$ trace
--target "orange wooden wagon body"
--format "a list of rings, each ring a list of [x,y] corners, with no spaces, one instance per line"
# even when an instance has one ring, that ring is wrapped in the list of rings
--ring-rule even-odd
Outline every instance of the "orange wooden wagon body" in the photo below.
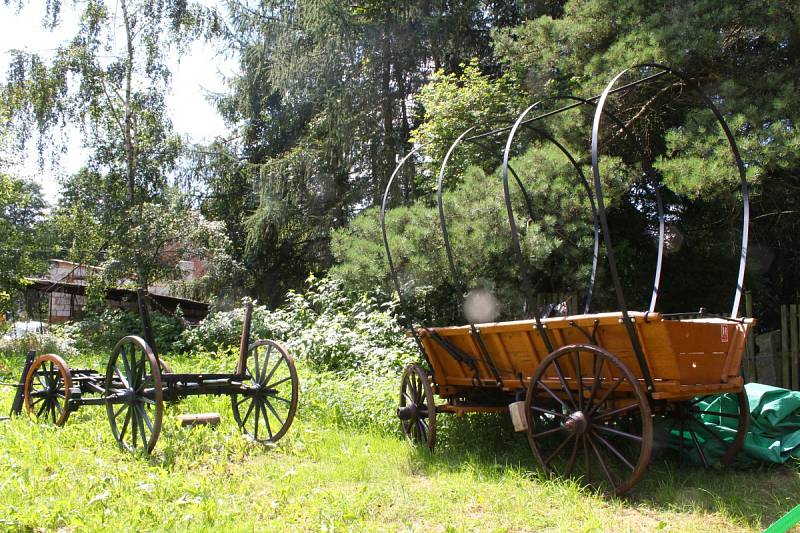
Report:
[[[628,314],[633,321],[653,379],[654,391],[649,395],[656,400],[688,400],[700,394],[739,392],[744,384],[740,371],[747,332],[755,322],[752,318],[734,322],[718,318],[704,318],[676,320],[665,319],[658,313],[637,312]],[[423,328],[418,333],[436,376],[435,392],[455,407],[458,398],[471,394],[476,388],[495,388],[508,392],[527,388],[534,371],[551,352],[545,346],[534,319],[475,325],[482,339],[477,339],[470,326]],[[641,385],[646,386],[620,312],[547,318],[540,320],[556,348],[588,343],[600,346],[616,356],[632,371]],[[473,358],[476,369],[460,361],[447,351],[446,343]],[[564,367],[564,377],[570,389],[577,389],[575,364]],[[556,390],[561,388],[558,377],[551,370],[543,381]],[[612,380],[612,369],[606,368],[602,377]],[[483,342],[489,359],[482,353],[479,342]],[[588,358],[583,354],[584,368],[590,368]],[[494,376],[493,364],[500,377],[499,382]]]

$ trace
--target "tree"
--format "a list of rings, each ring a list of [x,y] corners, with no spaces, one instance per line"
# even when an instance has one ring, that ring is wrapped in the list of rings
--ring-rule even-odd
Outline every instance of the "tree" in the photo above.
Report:
[[[32,182],[17,179],[0,172],[0,234],[2,238],[0,242],[0,314],[12,310],[14,300],[19,296],[19,292],[26,284],[25,277],[34,275],[46,265],[42,258],[39,248],[44,246],[40,237],[41,225],[46,205],[42,197],[39,186]]]
[[[169,209],[168,178],[182,150],[182,141],[172,130],[164,98],[169,89],[170,73],[165,62],[171,52],[181,53],[192,39],[219,30],[217,13],[183,1],[120,0],[114,9],[105,2],[98,0],[85,3],[75,37],[60,47],[48,63],[35,53],[14,50],[3,96],[12,117],[11,128],[20,145],[35,137],[41,153],[53,146],[56,132],[66,123],[78,125],[91,154],[86,169],[67,182],[65,197],[58,214],[62,222],[69,222],[74,214],[86,223],[64,229],[74,251],[77,239],[83,252],[99,243],[102,248],[130,251],[116,258],[117,270],[136,277],[145,290],[160,270],[161,255],[148,253],[149,242],[139,238],[151,222],[145,218],[154,215],[151,204],[160,204],[164,210]],[[48,2],[47,7],[47,25],[59,25],[60,2]],[[114,47],[117,36],[121,36],[122,50]],[[99,249],[88,253],[88,258],[99,253]],[[177,242],[180,232],[172,236]]]
[[[524,82],[526,90],[535,95],[567,91],[585,96],[596,94],[614,73],[639,62],[658,61],[682,70],[718,104],[736,134],[754,189],[748,286],[756,289],[756,306],[767,321],[776,321],[777,303],[795,300],[800,290],[800,272],[797,268],[797,219],[800,130],[800,100],[797,85],[800,74],[800,8],[797,3],[780,1],[734,2],[711,0],[681,4],[592,0],[565,2],[563,12],[537,18],[496,33],[495,49],[501,61]],[[673,229],[683,243],[667,256],[665,267],[665,307],[682,310],[706,296],[706,306],[724,311],[731,293],[711,294],[708,289],[733,284],[737,249],[729,244],[739,239],[735,227],[741,223],[737,179],[729,153],[712,115],[702,110],[702,103],[688,91],[668,106],[662,106],[666,96],[672,99],[685,87],[673,79],[611,102],[647,146],[648,153],[638,153],[630,146],[616,152],[625,158],[647,158],[661,171],[672,192]],[[626,232],[626,224],[617,224],[617,234],[633,242],[637,236]],[[585,131],[586,122],[572,130]]]
[[[423,111],[412,99],[435,69],[457,70],[466,57],[479,57],[497,67],[489,54],[491,28],[518,22],[522,14],[517,2],[393,2],[370,0],[347,3],[309,0],[231,2],[231,29],[227,37],[241,55],[242,73],[231,82],[231,93],[220,100],[220,109],[231,124],[239,125],[239,158],[230,158],[228,150],[219,150],[241,195],[250,198],[243,248],[255,294],[272,304],[290,287],[300,287],[309,271],[325,271],[332,263],[329,245],[329,229],[345,226],[355,213],[379,202],[398,156],[407,151],[411,132],[420,122]],[[416,195],[413,170],[406,173],[393,193],[393,203]]]

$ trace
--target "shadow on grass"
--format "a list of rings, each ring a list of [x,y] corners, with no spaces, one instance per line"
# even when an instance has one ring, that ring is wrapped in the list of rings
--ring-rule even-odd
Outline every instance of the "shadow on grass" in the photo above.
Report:
[[[654,457],[642,479],[625,498],[613,498],[624,506],[634,507],[645,506],[655,510],[674,512],[719,513],[738,523],[762,529],[782,516],[797,504],[800,498],[800,461],[791,461],[784,465],[779,465],[740,461],[726,467],[712,467],[708,469],[690,462],[680,463],[676,453],[664,451]],[[442,417],[436,450],[418,449],[414,456],[418,462],[413,466],[428,475],[443,471],[469,472],[490,480],[501,480],[512,468],[545,483],[569,483],[570,481],[551,478],[540,469],[529,447],[524,433],[515,433],[506,415],[469,415],[462,418]],[[590,487],[584,487],[587,497],[597,496],[597,492]]]

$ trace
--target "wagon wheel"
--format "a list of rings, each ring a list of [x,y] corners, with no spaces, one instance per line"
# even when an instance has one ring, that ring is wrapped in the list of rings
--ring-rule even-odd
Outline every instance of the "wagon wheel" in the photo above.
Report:
[[[588,345],[567,345],[551,353],[537,368],[532,378],[526,395],[525,406],[528,423],[527,436],[534,455],[544,470],[552,474],[568,477],[574,475],[582,476],[585,482],[611,493],[621,495],[629,491],[641,478],[650,460],[653,440],[653,425],[648,400],[636,378],[622,361],[601,347]]]
[[[749,405],[745,389],[735,394],[724,394],[699,396],[690,401],[676,402],[667,405],[665,413],[667,433],[679,441],[679,460],[683,460],[684,454],[689,455],[695,454],[705,468],[717,465],[726,465],[734,459],[743,446],[749,425]]]
[[[163,409],[163,393],[161,375],[156,357],[145,341],[138,336],[128,336],[118,342],[108,362],[105,383],[106,408],[113,435],[122,448],[131,451],[141,450],[148,454],[152,451],[159,437],[162,423]]]
[[[26,407],[30,415],[42,420],[49,420],[56,426],[63,426],[69,417],[70,413],[68,398],[72,384],[71,375],[68,365],[60,356],[52,354],[45,354],[36,358],[27,373],[24,385],[24,398]]]
[[[434,402],[433,392],[430,381],[425,370],[418,365],[414,364],[406,367],[401,381],[400,400],[398,412],[403,432],[412,442],[424,445],[432,451],[435,447],[436,437],[436,410]]]
[[[297,407],[299,383],[297,373],[293,359],[281,345],[271,340],[259,340],[252,344],[245,359],[244,372],[246,378],[243,382],[243,394],[231,394],[233,416],[242,431],[257,442],[277,442],[287,432],[293,421]]]

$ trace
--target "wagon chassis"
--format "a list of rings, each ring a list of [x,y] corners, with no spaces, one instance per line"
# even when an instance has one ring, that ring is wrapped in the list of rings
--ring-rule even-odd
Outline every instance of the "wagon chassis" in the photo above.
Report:
[[[641,64],[618,73],[599,95],[587,99],[568,95],[549,100],[571,102],[528,118],[529,113],[542,108],[545,101],[536,102],[521,113],[513,125],[481,133],[473,126],[456,138],[445,155],[438,177],[437,196],[440,227],[451,277],[462,295],[468,289],[458,270],[450,242],[443,202],[443,179],[448,162],[462,141],[485,146],[483,140],[507,133],[502,166],[503,191],[514,252],[518,261],[522,291],[528,303],[533,302],[533,284],[523,255],[511,199],[509,174],[519,189],[530,221],[535,219],[532,198],[509,161],[516,132],[525,127],[534,136],[553,144],[570,162],[591,205],[594,236],[592,263],[582,315],[545,319],[529,308],[529,320],[448,327],[417,327],[409,316],[407,326],[427,365],[409,365],[402,376],[398,414],[403,432],[413,441],[433,450],[436,440],[436,415],[510,411],[518,416],[536,460],[546,472],[580,478],[610,493],[625,494],[642,478],[653,452],[655,431],[663,431],[677,438],[679,458],[693,452],[706,467],[730,462],[742,447],[750,418],[740,370],[744,341],[755,320],[738,317],[745,271],[749,220],[749,195],[744,166],[734,138],[721,113],[705,93],[685,75],[661,64]],[[655,196],[658,219],[658,251],[650,305],[645,312],[630,312],[616,263],[603,195],[599,162],[601,151],[601,122],[608,120],[644,154],[642,142],[607,106],[608,97],[647,84],[669,74],[700,97],[714,115],[729,144],[739,177],[743,206],[741,252],[731,315],[711,315],[703,309],[693,314],[663,314],[656,312],[665,243],[665,216],[659,175],[648,161],[641,162],[644,178]],[[586,179],[576,158],[556,139],[535,125],[538,121],[584,106],[595,106],[591,142],[592,183]],[[612,313],[589,314],[602,239],[619,311]],[[384,246],[393,283],[402,304],[404,296],[386,232],[386,215],[389,193],[403,166],[423,147],[418,146],[401,159],[387,183],[380,214]],[[637,70],[643,74],[638,80],[618,86],[624,74]],[[436,405],[436,395],[447,401]],[[653,419],[664,421],[659,429]],[[712,455],[708,442],[717,450]]]
[[[148,453],[153,450],[160,435],[165,402],[177,402],[190,396],[225,395],[230,397],[233,416],[241,431],[257,442],[276,443],[288,430],[292,423],[298,403],[298,379],[293,359],[280,344],[270,340],[249,341],[253,306],[251,302],[246,303],[239,353],[235,370],[230,373],[174,373],[153,349],[155,345],[145,293],[139,291],[140,312],[145,326],[145,335],[150,342],[136,336],[126,336],[118,342],[109,359],[105,374],[93,369],[71,369],[63,358],[54,354],[35,355],[29,352],[11,412],[19,414],[24,407],[32,416],[59,426],[64,425],[71,414],[86,406],[105,406],[113,435],[122,448]]]

